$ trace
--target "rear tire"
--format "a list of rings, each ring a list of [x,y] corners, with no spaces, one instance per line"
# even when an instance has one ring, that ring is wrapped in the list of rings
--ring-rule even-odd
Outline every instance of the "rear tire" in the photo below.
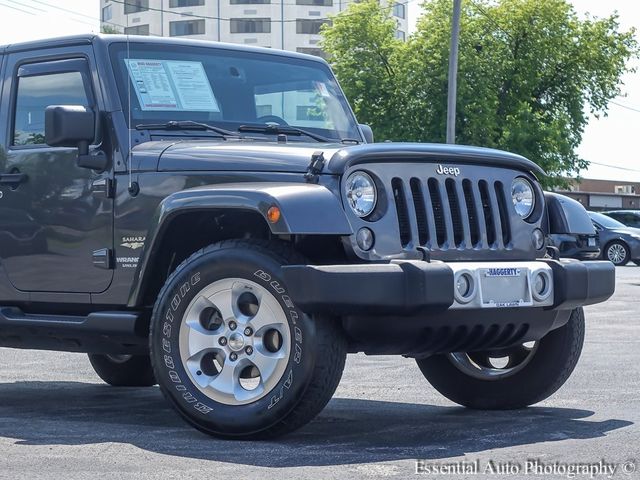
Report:
[[[122,387],[147,387],[155,385],[157,383],[154,376],[149,356],[89,354],[89,360],[97,375],[106,383],[113,386]]]
[[[472,359],[477,359],[471,364],[465,364],[460,360],[464,354],[443,354],[416,361],[424,376],[436,390],[455,403],[474,409],[519,409],[543,401],[557,391],[567,380],[578,362],[584,341],[584,314],[581,307],[572,311],[569,321],[563,326],[552,331],[536,343],[530,353],[530,357],[522,358],[523,365],[509,368],[509,364],[503,369],[482,367],[487,364],[479,359],[496,356],[481,353],[469,354]],[[470,370],[473,366],[477,367],[477,371]]]
[[[285,243],[236,240],[229,240],[208,247],[195,253],[181,264],[169,278],[159,295],[151,320],[151,359],[161,390],[174,409],[191,425],[208,434],[225,438],[258,439],[279,436],[301,427],[318,415],[331,398],[340,381],[346,358],[346,338],[332,318],[311,318],[297,308],[287,293],[287,287],[281,276],[282,265],[307,262]]]

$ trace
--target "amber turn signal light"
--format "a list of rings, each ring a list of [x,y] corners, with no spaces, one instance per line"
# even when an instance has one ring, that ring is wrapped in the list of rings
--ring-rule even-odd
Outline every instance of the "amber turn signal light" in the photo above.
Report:
[[[279,208],[276,206],[272,206],[268,209],[267,214],[267,218],[270,223],[276,223],[280,220],[281,216],[281,212]]]

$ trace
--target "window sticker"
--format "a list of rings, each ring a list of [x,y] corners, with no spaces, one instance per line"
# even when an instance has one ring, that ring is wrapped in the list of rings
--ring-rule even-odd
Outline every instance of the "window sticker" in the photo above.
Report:
[[[201,62],[130,59],[126,61],[128,70],[135,89],[142,111],[203,111],[219,113],[220,110]]]

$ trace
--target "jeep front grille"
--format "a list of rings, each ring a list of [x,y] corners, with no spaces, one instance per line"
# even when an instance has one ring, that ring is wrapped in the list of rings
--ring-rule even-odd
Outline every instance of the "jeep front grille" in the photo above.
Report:
[[[506,191],[502,182],[481,179],[473,182],[468,179],[440,178],[432,177],[425,180],[414,176],[408,179],[394,177],[391,181],[391,189],[397,215],[400,240],[403,249],[409,245],[425,247],[430,250],[471,249],[498,249],[510,247],[511,235]]]

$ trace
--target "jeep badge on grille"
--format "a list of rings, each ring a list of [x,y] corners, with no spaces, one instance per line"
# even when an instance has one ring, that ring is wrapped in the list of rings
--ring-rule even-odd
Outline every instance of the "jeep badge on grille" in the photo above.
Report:
[[[458,167],[449,167],[439,164],[436,169],[436,173],[440,175],[449,175],[456,176],[460,175],[461,171]]]

